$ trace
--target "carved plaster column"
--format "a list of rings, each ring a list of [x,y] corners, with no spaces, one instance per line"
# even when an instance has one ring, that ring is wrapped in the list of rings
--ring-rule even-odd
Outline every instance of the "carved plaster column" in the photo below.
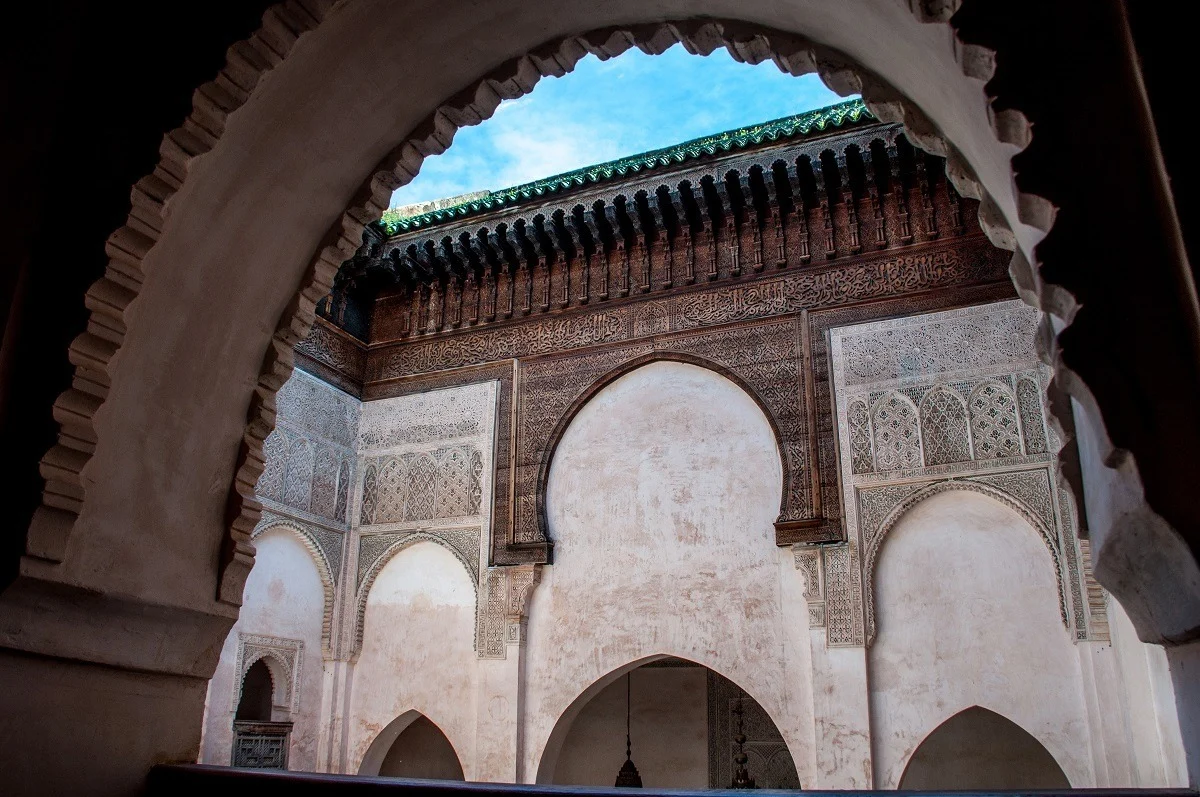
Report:
[[[524,756],[522,730],[525,696],[522,688],[529,600],[541,577],[541,564],[526,564],[517,566],[489,568],[486,573],[477,636],[477,651],[479,658],[479,677],[477,681],[476,778],[484,781],[517,783],[529,780],[521,770]]]
[[[858,644],[840,644],[840,633],[830,642],[826,605],[849,599],[847,577],[853,564],[849,546],[845,543],[833,544],[797,544],[792,546],[795,567],[803,574],[805,584],[804,595],[807,604],[812,668],[812,694],[817,782],[805,788],[830,789],[871,789],[873,785],[866,647],[861,640],[852,640]]]

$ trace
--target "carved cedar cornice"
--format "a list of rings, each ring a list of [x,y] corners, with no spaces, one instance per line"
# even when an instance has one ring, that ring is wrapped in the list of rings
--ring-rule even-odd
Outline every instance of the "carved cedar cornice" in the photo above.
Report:
[[[452,334],[372,348],[368,356],[366,379],[371,383],[448,368],[467,366],[503,359],[520,358],[592,346],[616,344],[662,332],[674,332],[821,309],[949,287],[1000,281],[1006,277],[1007,257],[981,238],[941,243],[885,256],[869,256],[848,264],[793,271],[713,288],[701,286],[659,298],[632,302],[597,311],[586,309],[547,316],[527,317],[503,327],[462,330]]]
[[[304,370],[361,400],[366,362],[366,346],[330,322],[317,317],[308,335],[296,345],[296,365]]]

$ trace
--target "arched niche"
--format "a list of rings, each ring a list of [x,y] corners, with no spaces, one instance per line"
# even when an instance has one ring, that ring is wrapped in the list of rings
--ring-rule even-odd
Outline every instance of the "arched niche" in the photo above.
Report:
[[[336,581],[330,561],[330,553],[323,545],[318,532],[304,523],[265,512],[263,517],[251,536],[252,540],[257,542],[263,535],[276,530],[290,531],[309,553],[322,584],[324,598],[322,613],[321,649],[327,653],[331,652],[331,637],[333,621],[333,607],[335,599]],[[341,559],[342,551],[336,550],[337,557]],[[344,544],[344,539],[339,545]]]
[[[530,600],[527,643],[526,772],[540,771],[542,749],[553,752],[559,720],[583,691],[637,662],[666,653],[703,664],[743,685],[772,714],[793,753],[811,736],[809,643],[803,585],[789,551],[776,546],[775,528],[781,488],[780,453],[772,426],[753,397],[723,375],[691,363],[658,360],[641,366],[608,383],[577,411],[558,443],[547,482],[546,503],[555,556]],[[764,656],[762,650],[794,650],[788,657]]]
[[[351,771],[377,771],[391,743],[418,713],[429,716],[463,756],[466,771],[471,775],[473,763],[471,746],[478,718],[474,709],[475,675],[478,663],[474,648],[476,590],[461,562],[443,545],[424,539],[399,551],[379,571],[364,602],[365,609],[362,645],[355,666],[352,687],[345,714],[355,719],[347,728],[348,763]],[[376,730],[389,727],[395,733],[384,745]]]
[[[973,706],[954,715],[933,730],[913,753],[898,784],[900,790],[1010,790],[1047,789],[1064,790],[1072,788],[1068,778],[1049,751],[1033,736],[1015,723],[1001,715],[979,706]]]
[[[868,681],[876,788],[896,788],[907,761],[924,737],[951,712],[975,706],[988,706],[1035,734],[1077,786],[1094,785],[1087,707],[1084,703],[1078,652],[1060,617],[1056,569],[1040,532],[1017,509],[991,495],[966,489],[932,493],[903,512],[884,539],[873,571],[877,636],[868,651]]]
[[[785,444],[778,422],[768,405],[752,386],[730,369],[710,360],[684,352],[659,351],[631,359],[599,378],[578,396],[560,416],[551,434],[539,470],[537,486],[538,522],[547,539],[553,541],[550,531],[546,503],[550,474],[557,450],[564,436],[582,410],[611,385],[627,375],[646,367],[675,363],[705,370],[730,382],[754,402],[769,426],[779,452],[784,451]],[[787,457],[780,456],[780,483],[779,516],[783,518],[796,508],[788,508],[790,475]],[[669,369],[655,368],[663,372]]]
[[[458,755],[450,741],[438,726],[423,714],[409,709],[386,726],[372,742],[358,769],[358,774],[396,777],[447,780],[464,780],[463,769]]]
[[[265,659],[260,658],[247,669],[241,681],[237,706],[234,717],[235,721],[271,721],[273,717],[272,706],[278,702],[275,693],[274,683],[277,679],[272,675]]]
[[[722,674],[691,660],[657,654],[625,665],[601,677],[582,691],[559,717],[538,762],[536,783],[563,786],[611,786],[626,757],[626,711],[628,705],[632,758],[646,787],[698,789],[728,787],[733,765],[734,736],[738,731],[735,709],[742,711],[742,729],[749,737],[743,748],[748,758],[747,766],[760,787],[799,788],[800,783],[792,756],[773,718],[755,698]]]

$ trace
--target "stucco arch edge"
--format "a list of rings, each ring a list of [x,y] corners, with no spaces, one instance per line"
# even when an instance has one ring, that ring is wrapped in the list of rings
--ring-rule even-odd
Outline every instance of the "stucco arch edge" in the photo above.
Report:
[[[356,587],[356,611],[351,661],[356,660],[362,649],[366,609],[370,592],[378,575],[388,563],[400,553],[418,543],[427,542],[433,543],[450,552],[465,570],[476,596],[477,614],[479,588],[478,579],[470,563],[461,552],[448,542],[435,534],[424,532],[415,532],[399,539],[392,544],[376,559],[362,576],[360,583]]]
[[[1053,564],[1058,594],[1060,616],[1066,630],[1070,630],[1068,595],[1069,574],[1066,569],[1061,555],[1059,538],[1054,529],[1050,528],[1024,500],[1001,488],[968,480],[948,479],[929,483],[901,501],[885,516],[878,529],[863,547],[863,582],[867,633],[866,642],[868,647],[873,643],[876,635],[876,625],[874,603],[874,590],[875,570],[879,555],[891,531],[906,514],[930,497],[946,492],[961,491],[977,493],[992,499],[1018,515],[1038,532],[1049,552]]]
[[[286,529],[294,533],[310,555],[321,581],[323,590],[323,609],[321,638],[323,656],[330,659],[333,650],[332,639],[333,619],[336,596],[336,580],[329,561],[324,550],[310,529],[300,522],[276,516],[262,517],[250,536],[252,541],[271,529],[278,528]]]

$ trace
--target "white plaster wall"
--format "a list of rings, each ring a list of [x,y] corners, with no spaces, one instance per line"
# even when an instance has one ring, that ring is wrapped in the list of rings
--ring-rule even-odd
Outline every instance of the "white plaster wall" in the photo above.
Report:
[[[774,434],[756,403],[736,385],[711,371],[682,363],[660,362],[630,372],[601,391],[575,417],[560,442],[549,475],[546,510],[555,554],[531,600],[524,680],[525,695],[523,781],[550,778],[558,750],[545,748],[558,719],[582,691],[603,678],[613,679],[635,662],[664,653],[705,664],[745,688],[773,718],[797,762],[801,784],[810,784],[812,732],[807,615],[791,554],[775,547],[774,524],[780,501],[781,467]]]
[[[1118,720],[1124,720],[1125,740],[1132,760],[1130,787],[1187,787],[1186,763],[1175,705],[1175,699],[1166,652],[1161,646],[1141,642],[1127,613],[1115,598],[1108,596],[1107,609],[1112,641],[1111,648],[1117,659],[1120,681],[1100,688],[1101,709],[1116,714]]]
[[[356,772],[374,738],[395,718],[410,711],[417,710],[440,728],[456,751],[467,778],[473,778],[476,658],[473,648],[475,590],[470,576],[457,558],[437,542],[418,542],[395,555],[378,574],[367,600],[362,652],[354,668],[346,724],[349,772]]]
[[[256,540],[256,562],[247,582],[240,617],[224,644],[218,666],[210,682],[201,763],[230,764],[232,742],[232,725],[236,700],[235,693],[241,693],[235,672],[239,633],[302,640],[303,646],[300,668],[298,709],[292,716],[293,728],[289,759],[289,770],[316,770],[322,688],[322,631],[324,588],[312,555],[304,546],[296,532],[283,526],[265,530]]]
[[[948,718],[975,704],[993,711],[1018,724],[1047,748],[1076,788],[1095,785],[1089,752],[1090,741],[1077,653],[1059,615],[1056,579],[1049,551],[1038,533],[1008,507],[975,492],[953,491],[932,496],[909,510],[894,526],[883,544],[875,576],[878,636],[868,655],[874,765],[877,788],[895,788],[911,755],[924,738]]]
[[[699,667],[643,668],[632,671],[630,685],[630,726],[633,756],[645,787],[706,789],[708,785],[707,671]],[[612,786],[625,757],[626,709],[626,678],[619,678],[590,699],[574,719],[563,743],[551,783],[564,785]]]

